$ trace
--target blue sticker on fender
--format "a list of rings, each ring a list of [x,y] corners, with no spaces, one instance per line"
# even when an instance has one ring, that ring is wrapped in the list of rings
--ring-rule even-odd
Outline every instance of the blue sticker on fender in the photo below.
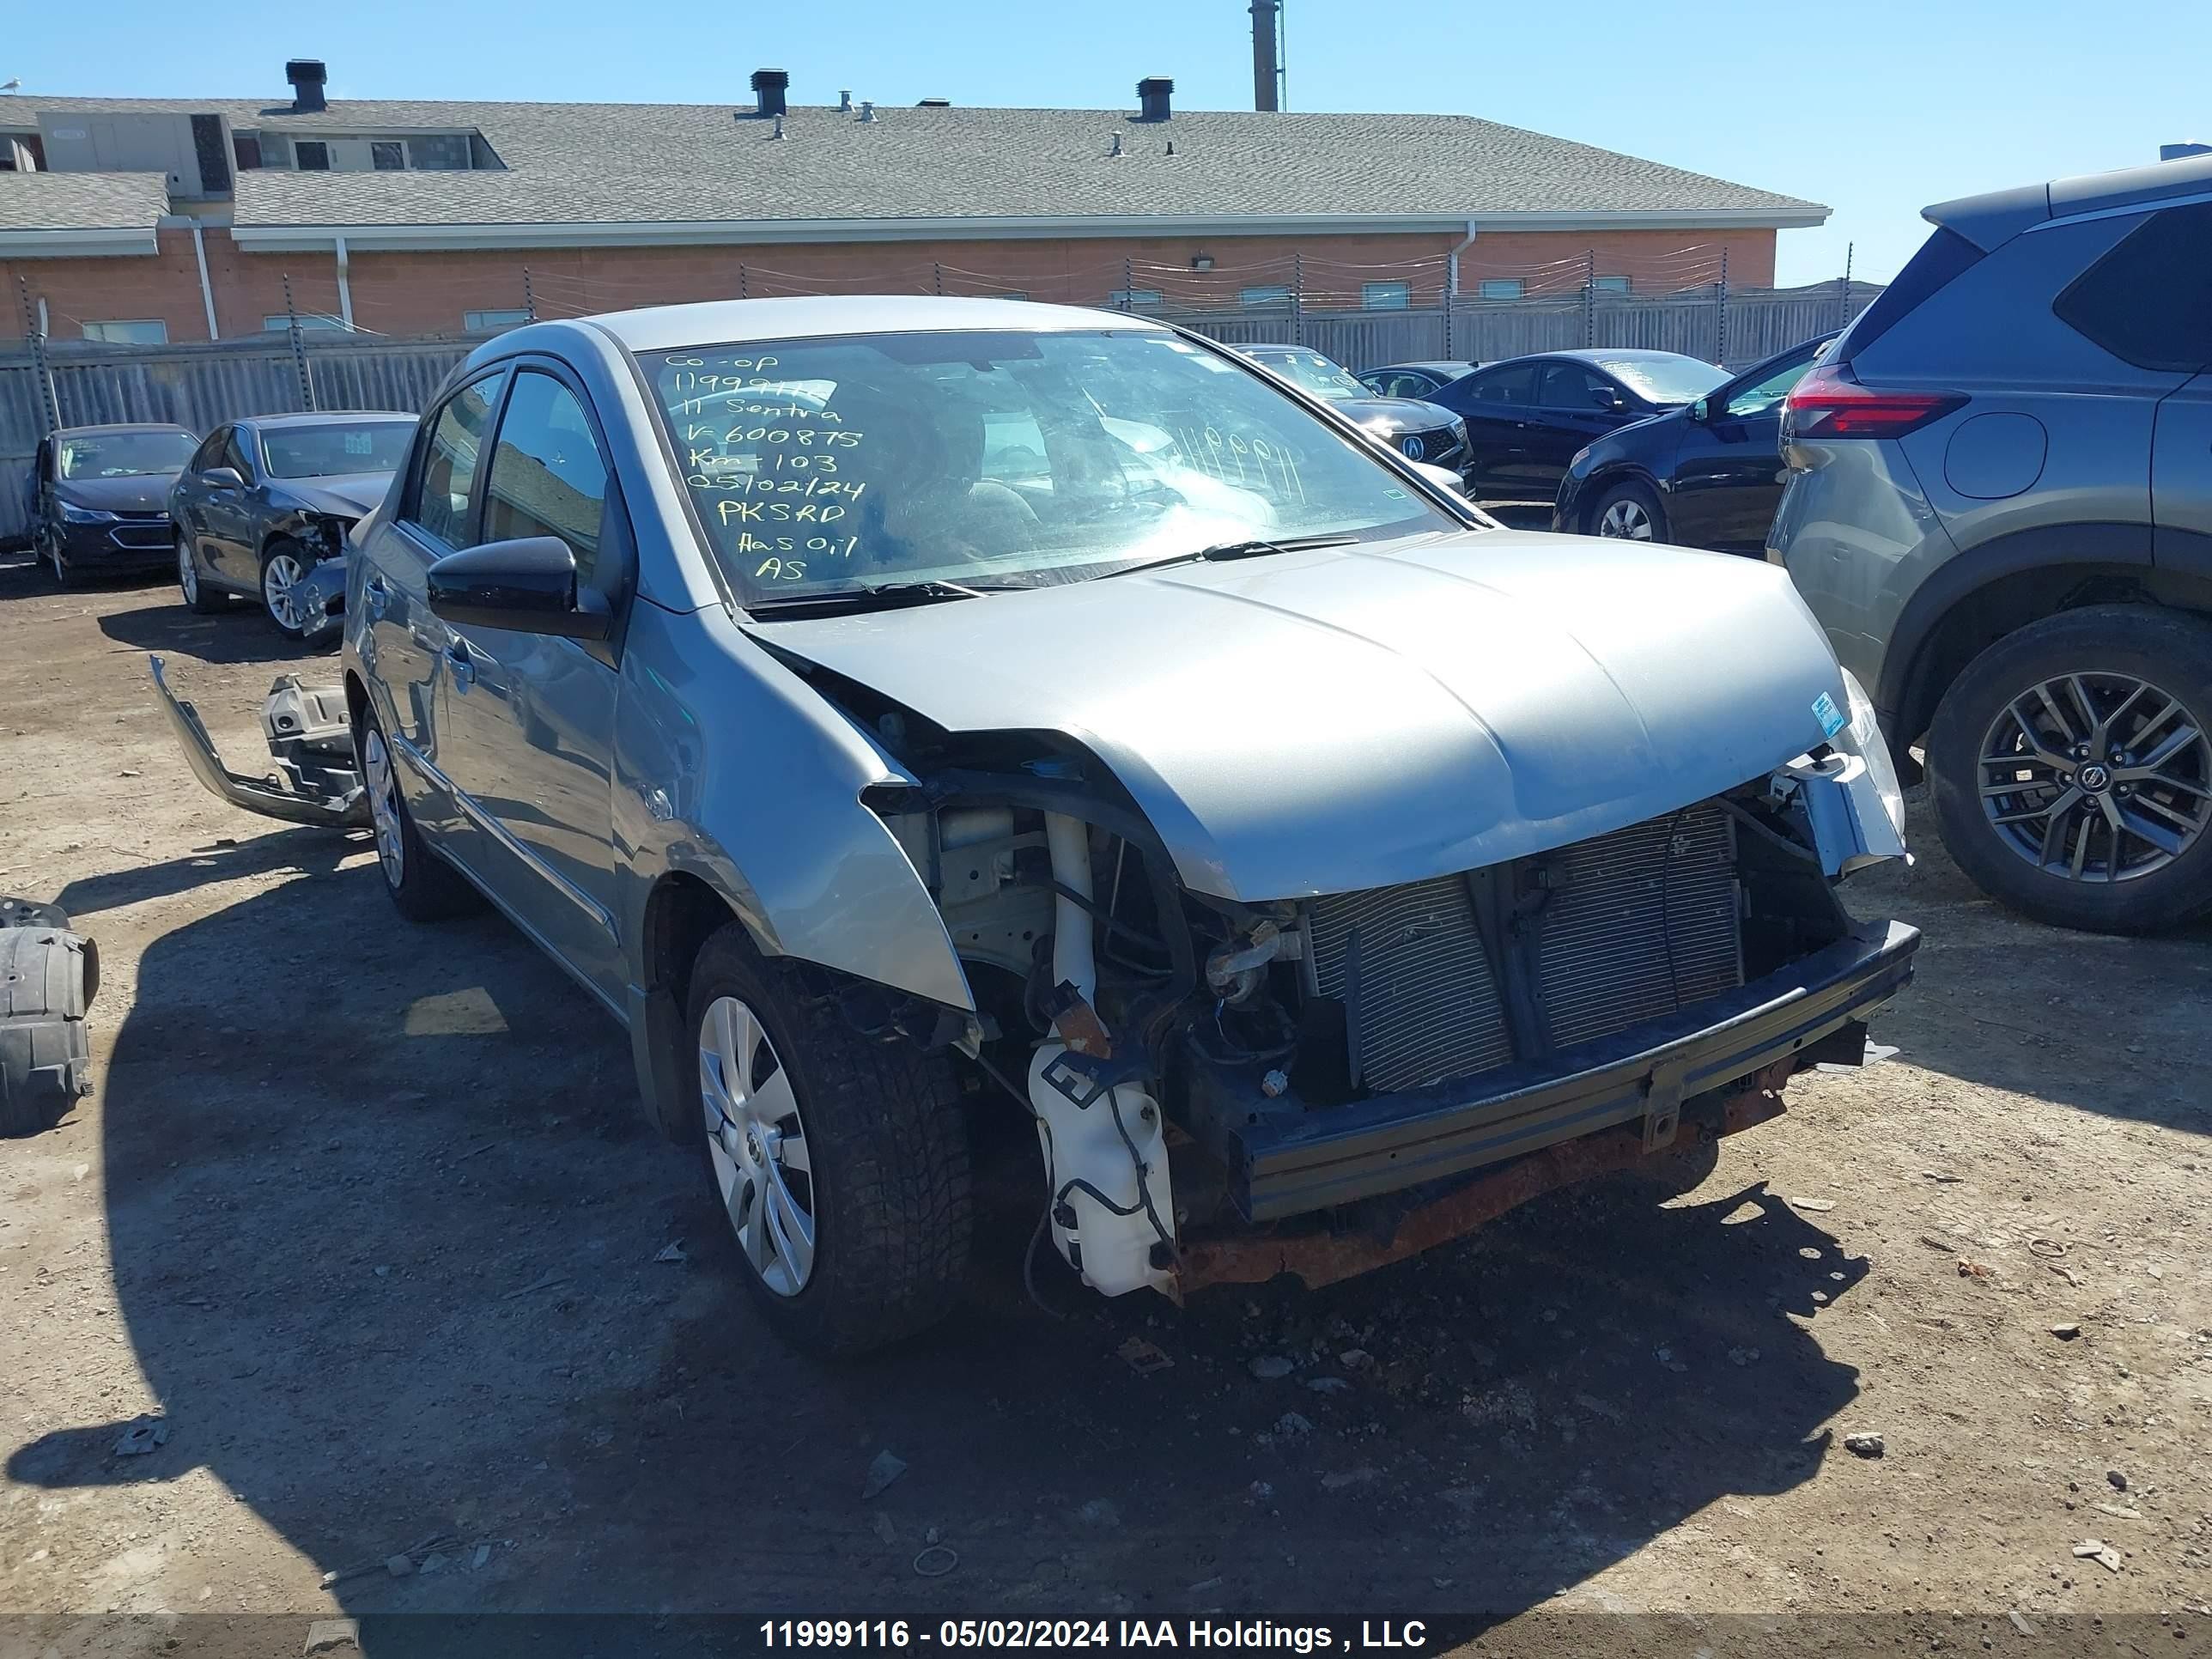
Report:
[[[1832,738],[1846,723],[1845,717],[1838,709],[1832,698],[1824,691],[1815,700],[1812,705],[1812,709],[1820,724],[1825,737]]]

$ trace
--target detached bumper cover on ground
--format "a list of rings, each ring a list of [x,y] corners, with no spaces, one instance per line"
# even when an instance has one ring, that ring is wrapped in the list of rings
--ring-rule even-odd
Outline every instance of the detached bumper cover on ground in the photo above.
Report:
[[[298,823],[340,827],[366,826],[369,817],[366,797],[355,762],[341,695],[336,688],[305,688],[295,675],[278,677],[263,708],[263,726],[278,770],[257,779],[226,769],[193,703],[177,696],[167,684],[162,659],[149,658],[152,678],[180,747],[196,777],[211,793],[243,810]]]

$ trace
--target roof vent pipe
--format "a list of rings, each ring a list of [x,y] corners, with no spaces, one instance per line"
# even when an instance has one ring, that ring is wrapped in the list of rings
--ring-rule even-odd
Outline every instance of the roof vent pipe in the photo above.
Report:
[[[775,118],[772,137],[776,140],[784,139],[786,136],[783,118],[780,115]]]
[[[787,113],[787,91],[789,82],[789,75],[782,70],[763,68],[754,70],[750,77],[750,84],[756,96],[756,115],[779,118]]]
[[[874,123],[877,119],[873,100],[860,100],[858,121],[864,123]]]
[[[839,112],[850,113],[853,107],[853,97],[850,89],[841,89],[838,94],[839,102],[837,106]]]
[[[1117,132],[1112,136],[1111,148],[1109,151],[1109,157],[1118,157],[1124,155],[1122,136]]]
[[[294,88],[294,112],[320,112],[326,109],[325,90],[327,76],[325,64],[322,60],[288,60],[285,68],[285,77]]]
[[[1170,106],[1174,83],[1170,77],[1152,76],[1139,81],[1136,85],[1139,106],[1139,118],[1147,122],[1169,120],[1171,114]]]

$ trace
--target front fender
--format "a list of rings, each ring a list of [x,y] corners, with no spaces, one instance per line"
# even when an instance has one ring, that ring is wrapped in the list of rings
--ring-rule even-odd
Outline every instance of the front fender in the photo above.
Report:
[[[764,953],[811,962],[967,1012],[975,998],[931,895],[887,825],[860,799],[869,787],[915,781],[799,678],[743,633],[719,605],[681,614],[645,603],[635,605],[624,647],[615,741],[614,830],[619,908],[635,995],[641,998],[652,980],[643,953],[645,910],[654,884],[671,872],[695,875],[725,896]]]

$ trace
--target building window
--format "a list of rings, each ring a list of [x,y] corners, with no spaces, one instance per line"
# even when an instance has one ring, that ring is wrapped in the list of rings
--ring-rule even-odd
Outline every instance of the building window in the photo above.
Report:
[[[118,344],[162,344],[167,343],[166,322],[157,319],[90,321],[82,324],[82,337],[88,341]]]
[[[294,144],[296,169],[305,171],[329,171],[331,167],[329,146],[325,141],[300,140]]]
[[[1407,309],[1410,303],[1409,284],[1402,281],[1363,282],[1362,288],[1362,305],[1364,309]]]
[[[373,169],[378,171],[401,171],[406,168],[405,147],[400,141],[371,141],[370,149]]]
[[[1162,304],[1163,295],[1159,289],[1127,289],[1115,291],[1109,296],[1109,303],[1116,307],[1127,309],[1157,307]]]
[[[410,165],[416,170],[469,170],[471,167],[471,148],[468,137],[461,135],[429,135],[413,137],[408,141]]]
[[[296,325],[304,331],[345,331],[346,324],[337,317],[319,313],[299,313]],[[264,331],[273,332],[288,332],[293,322],[293,318],[286,313],[264,314]]]
[[[1523,296],[1523,285],[1522,280],[1517,278],[1485,279],[1480,282],[1478,294],[1480,298],[1486,301],[1498,301],[1518,300]]]
[[[464,328],[468,332],[494,332],[521,325],[532,320],[531,313],[524,308],[495,308],[468,311],[464,313]]]
[[[1595,286],[1596,292],[1626,295],[1631,291],[1631,279],[1626,275],[1601,276],[1595,276]]]
[[[1287,285],[1261,285],[1243,288],[1240,291],[1240,305],[1249,308],[1255,308],[1289,305],[1291,292]]]

